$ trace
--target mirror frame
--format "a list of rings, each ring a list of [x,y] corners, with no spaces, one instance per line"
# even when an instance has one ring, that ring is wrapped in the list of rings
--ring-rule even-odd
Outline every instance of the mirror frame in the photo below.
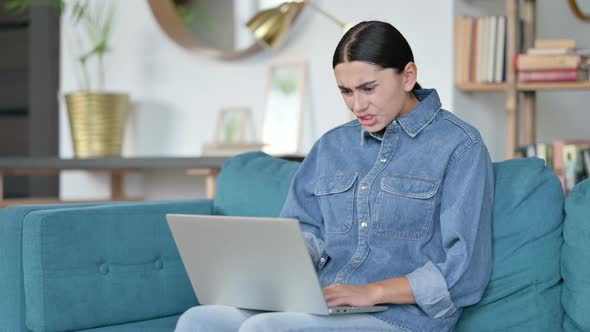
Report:
[[[586,21],[590,21],[590,14],[586,14],[582,12],[576,1],[577,0],[568,0],[570,7],[576,16],[580,19]]]
[[[264,49],[259,43],[255,41],[248,47],[233,51],[226,51],[213,48],[207,45],[190,31],[184,24],[178,15],[174,4],[172,0],[147,0],[152,13],[161,29],[165,32],[167,36],[171,39],[178,45],[196,55],[205,55],[222,60],[233,60],[240,59],[253,54]],[[298,14],[292,22],[296,21]]]

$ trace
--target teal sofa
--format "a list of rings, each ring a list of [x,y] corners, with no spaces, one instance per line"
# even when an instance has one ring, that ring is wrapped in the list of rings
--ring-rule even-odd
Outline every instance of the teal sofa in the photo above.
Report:
[[[168,213],[214,214],[258,216],[275,216],[279,213],[292,177],[299,164],[258,153],[248,153],[229,159],[224,165],[218,179],[218,194],[214,200],[95,204],[18,206],[0,210],[0,332],[93,331],[97,332],[172,331],[180,314],[188,308],[198,304],[164,217]],[[494,164],[496,191],[494,213],[494,262],[491,281],[482,299],[478,304],[465,309],[457,326],[458,331],[590,331],[590,216],[590,182],[579,183],[565,201],[559,180],[540,160],[532,158],[506,161]]]

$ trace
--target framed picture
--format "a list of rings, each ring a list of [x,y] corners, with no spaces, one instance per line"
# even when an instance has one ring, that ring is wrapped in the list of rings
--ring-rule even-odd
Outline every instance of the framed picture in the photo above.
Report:
[[[247,142],[247,129],[250,114],[248,109],[243,107],[236,107],[234,108],[224,108],[218,111],[218,115],[215,138],[215,143],[222,144],[239,144]]]
[[[306,65],[305,61],[291,61],[270,64],[268,68],[268,72],[261,129],[261,140],[264,145],[263,151],[272,155],[280,155],[297,154],[300,148],[302,135],[303,109],[303,101],[305,88],[306,74]]]

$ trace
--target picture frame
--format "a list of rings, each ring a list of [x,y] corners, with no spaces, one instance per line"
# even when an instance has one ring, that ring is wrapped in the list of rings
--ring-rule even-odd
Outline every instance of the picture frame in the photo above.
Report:
[[[214,143],[219,144],[243,144],[247,142],[248,136],[248,126],[250,115],[250,110],[245,107],[230,107],[226,108],[223,108],[218,111],[218,114],[216,126]]]
[[[307,65],[305,60],[290,60],[286,61],[274,62],[268,65],[261,129],[260,128],[260,139],[264,146],[263,151],[271,155],[296,155],[300,151],[303,129],[303,113],[307,74],[306,69]]]

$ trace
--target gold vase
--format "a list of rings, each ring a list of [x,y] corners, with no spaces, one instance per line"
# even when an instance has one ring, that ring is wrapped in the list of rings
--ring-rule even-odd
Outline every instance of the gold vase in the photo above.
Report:
[[[129,108],[129,94],[84,92],[77,92],[65,95],[75,155],[78,158],[90,158],[114,156],[121,156],[125,125]]]

